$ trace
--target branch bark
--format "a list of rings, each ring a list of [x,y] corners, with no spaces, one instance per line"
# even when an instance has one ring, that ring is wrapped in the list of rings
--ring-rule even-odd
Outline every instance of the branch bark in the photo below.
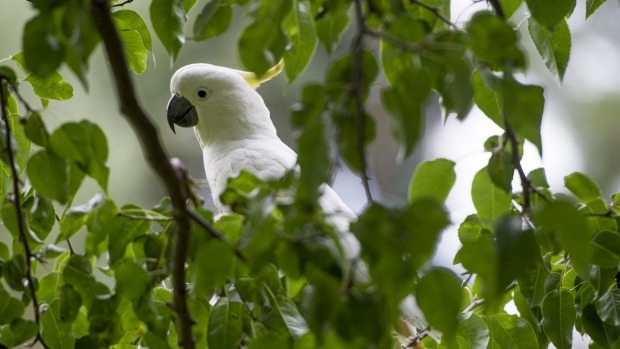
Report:
[[[195,343],[191,328],[194,322],[188,308],[185,281],[185,263],[188,249],[191,227],[190,218],[186,204],[188,196],[182,173],[183,169],[177,166],[173,166],[161,144],[158,130],[140,104],[136,95],[134,86],[125,55],[122,42],[118,33],[111,14],[109,0],[92,0],[92,17],[105,47],[114,79],[122,113],[130,124],[137,135],[148,163],[164,186],[170,197],[176,222],[176,235],[174,253],[172,260],[172,282],[174,289],[173,304],[178,318],[179,344],[187,349],[195,349]]]

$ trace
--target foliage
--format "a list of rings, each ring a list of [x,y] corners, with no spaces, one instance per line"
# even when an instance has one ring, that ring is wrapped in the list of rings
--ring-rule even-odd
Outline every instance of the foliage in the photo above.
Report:
[[[31,0],[36,13],[23,27],[23,49],[0,67],[1,132],[0,214],[12,244],[0,243],[0,344],[9,348],[36,341],[46,348],[142,347],[157,348],[339,348],[394,347],[398,337],[405,347],[496,348],[571,347],[574,330],[589,337],[594,348],[616,348],[620,340],[620,291],[618,287],[620,194],[602,198],[597,184],[579,172],[565,176],[570,197],[551,192],[542,167],[526,173],[520,163],[524,141],[531,142],[543,154],[540,130],[545,101],[543,88],[518,81],[527,67],[514,23],[506,19],[522,5],[531,13],[525,24],[546,68],[561,82],[569,62],[571,35],[566,19],[572,14],[576,1],[510,0],[489,1],[491,8],[477,12],[463,26],[450,22],[449,1],[210,0],[199,9],[195,0],[151,0],[149,14],[133,12],[130,1],[110,3],[105,0]],[[213,214],[185,200],[173,191],[152,209],[118,204],[106,195],[109,173],[107,137],[94,121],[67,122],[52,131],[45,126],[46,106],[73,97],[73,88],[57,71],[65,64],[87,88],[86,74],[91,55],[98,44],[113,52],[115,36],[128,60],[124,67],[112,62],[116,78],[129,68],[138,75],[146,70],[153,32],[174,60],[182,48],[188,14],[196,14],[192,39],[207,40],[228,31],[236,8],[248,13],[249,23],[239,38],[239,56],[248,69],[260,75],[283,58],[289,84],[301,75],[321,44],[329,53],[343,43],[348,27],[353,33],[350,52],[334,59],[322,80],[306,86],[291,118],[300,135],[298,141],[300,171],[277,182],[264,182],[247,172],[232,180],[222,198],[236,213],[214,221]],[[412,174],[407,205],[391,208],[372,202],[351,227],[359,240],[372,282],[354,283],[335,234],[318,207],[319,186],[331,177],[325,126],[333,124],[341,157],[367,184],[365,148],[374,138],[374,120],[364,106],[370,89],[380,73],[389,81],[380,96],[403,156],[410,156],[423,132],[423,109],[431,93],[439,94],[446,117],[466,118],[474,104],[505,132],[482,141],[491,158],[473,179],[471,197],[477,211],[458,224],[461,248],[453,261],[467,269],[467,279],[429,263],[441,231],[451,223],[443,204],[457,177],[453,162],[444,158],[425,162]],[[400,301],[413,294],[429,325],[397,337]],[[87,176],[100,185],[101,192],[86,204],[74,205],[73,198]],[[34,109],[21,95],[28,85],[42,101],[43,109]],[[86,231],[85,250],[74,250],[69,242],[79,231]],[[605,0],[587,0],[585,16],[589,18]],[[122,103],[131,85],[117,84]],[[509,315],[504,308],[512,300],[518,313]],[[109,27],[98,9],[112,12]],[[139,137],[151,137],[147,129],[137,127]],[[443,334],[439,342],[429,336],[436,329]],[[152,30],[142,19],[150,15]],[[136,113],[124,108],[130,121]]]

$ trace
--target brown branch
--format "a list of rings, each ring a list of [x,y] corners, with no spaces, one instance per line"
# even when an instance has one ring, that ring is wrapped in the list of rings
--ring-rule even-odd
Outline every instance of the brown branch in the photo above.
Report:
[[[172,165],[168,156],[162,146],[157,128],[143,109],[138,100],[131,75],[129,71],[122,42],[120,38],[111,15],[109,0],[92,0],[92,17],[105,47],[114,79],[122,113],[133,128],[138,137],[147,161],[162,183],[170,196],[173,209],[173,214],[176,220],[176,237],[172,260],[172,282],[174,289],[173,297],[174,309],[177,314],[177,321],[180,345],[187,349],[195,349],[195,342],[192,333],[192,326],[194,322],[188,308],[185,281],[185,263],[188,250],[191,224],[186,203],[188,196],[181,169]]]
[[[362,92],[364,74],[363,73],[363,39],[366,26],[361,0],[355,0],[354,4],[355,10],[355,15],[357,23],[357,32],[353,41],[352,52],[354,56],[353,79],[353,93],[356,105],[357,129],[357,149],[360,159],[361,171],[360,175],[368,202],[373,202],[373,199],[369,183],[369,177],[367,173],[367,168],[366,149],[364,140],[366,133],[366,116],[364,112],[363,91]]]
[[[118,4],[112,5],[110,6],[113,7],[121,7],[125,5],[133,2],[135,0],[126,0]]]
[[[0,73],[0,105],[2,117],[5,124],[5,138],[10,168],[12,176],[13,198],[12,202],[15,206],[19,236],[24,248],[26,263],[26,271],[27,287],[32,301],[35,320],[37,327],[37,335],[33,343],[39,342],[45,349],[49,348],[41,336],[41,327],[40,322],[39,303],[36,294],[35,283],[32,273],[32,259],[36,257],[33,255],[27,240],[26,227],[20,199],[19,178],[19,174],[16,166],[14,154],[12,146],[12,133],[8,117],[7,104],[8,97],[4,92],[4,82],[6,81],[7,85],[12,86],[9,79]]]
[[[427,4],[418,0],[410,0],[410,3],[413,4],[418,5],[423,8],[431,12],[438,18],[442,21],[455,29],[458,29],[456,25],[450,21],[450,19],[441,14],[439,8]]]

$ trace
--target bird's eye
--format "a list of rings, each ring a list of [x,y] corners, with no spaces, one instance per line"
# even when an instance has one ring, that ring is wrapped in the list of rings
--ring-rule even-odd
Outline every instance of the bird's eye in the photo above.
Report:
[[[208,97],[209,93],[209,90],[205,88],[199,88],[196,93],[197,95],[200,99],[204,99]]]

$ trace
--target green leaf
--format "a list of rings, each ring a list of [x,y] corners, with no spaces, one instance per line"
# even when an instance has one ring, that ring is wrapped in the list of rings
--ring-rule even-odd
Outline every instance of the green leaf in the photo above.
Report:
[[[527,177],[530,181],[532,185],[538,188],[549,188],[549,184],[547,180],[546,173],[544,168],[539,168],[534,170],[533,170],[529,173],[528,173]]]
[[[426,319],[431,327],[437,329],[443,333],[442,341],[446,339],[448,343],[452,343],[456,334],[458,326],[458,318],[461,309],[462,287],[461,288],[462,281],[450,269],[439,267],[435,267],[421,278],[416,289],[416,298],[418,305],[424,313]]]
[[[606,0],[586,0],[586,19],[590,17]]]
[[[32,186],[36,189],[39,194],[62,203],[66,203],[70,196],[68,182],[68,165],[66,160],[46,150],[42,150],[33,154],[28,163],[27,170],[27,174]]]
[[[540,130],[545,101],[544,96],[544,90],[542,87],[533,85],[523,85],[512,79],[504,79],[502,86],[503,101],[502,101],[504,117],[519,137],[525,138],[537,146],[540,154],[542,154],[542,143],[540,134]]]
[[[486,324],[479,315],[473,312],[464,315],[464,318],[459,321],[457,339],[460,349],[466,349],[487,348],[490,338],[490,333]]]
[[[49,134],[41,117],[40,113],[34,111],[26,120],[24,127],[24,131],[26,136],[34,143],[43,147],[47,147],[48,142]]]
[[[194,40],[201,41],[216,37],[224,33],[230,25],[233,15],[233,11],[230,5],[227,1],[219,0],[213,0],[208,2],[197,17],[193,29]]]
[[[185,41],[183,29],[186,21],[186,11],[182,0],[152,0],[150,7],[150,13],[151,21],[156,34],[173,61],[176,58],[181,48]]]
[[[58,300],[52,302],[40,316],[41,330],[41,336],[42,338],[50,349],[56,349],[73,348],[75,343],[75,339],[72,332],[70,324],[63,322],[60,316],[60,305]]]
[[[39,301],[45,303],[50,303],[57,298],[57,293],[62,284],[60,273],[56,272],[52,272],[42,277],[39,281],[39,288],[36,294]]]
[[[24,63],[27,69],[40,78],[44,78],[48,75],[54,73],[63,61],[65,54],[64,46],[54,34],[56,30],[55,18],[48,13],[40,13],[27,22],[23,30],[22,42]]]
[[[510,194],[512,190],[512,182],[515,169],[512,160],[512,153],[503,149],[493,153],[489,160],[489,162],[487,167],[489,176],[493,183],[499,188],[503,189],[508,194]]]
[[[193,280],[195,285],[194,292],[199,295],[204,296],[211,294],[216,286],[222,286],[231,275],[234,257],[232,246],[228,243],[217,240],[210,240],[197,249],[196,256]]]
[[[500,3],[504,12],[504,14],[507,19],[511,17],[521,5],[523,0],[499,0]]]
[[[291,10],[284,20],[282,25],[289,39],[289,44],[284,53],[284,60],[285,64],[284,68],[288,82],[291,83],[301,74],[308,65],[315,52],[318,41],[313,15],[311,12],[310,3],[303,0],[294,0]]]
[[[569,16],[575,6],[576,0],[556,0],[551,7],[548,1],[544,0],[525,0],[527,4],[531,14],[534,18],[537,21],[545,27],[552,28],[565,18]]]
[[[591,243],[591,262],[603,268],[615,268],[620,262],[620,233],[613,231],[602,231],[593,237]]]
[[[49,139],[50,145],[50,149],[55,153],[67,159],[76,161],[79,168],[98,182],[101,188],[107,192],[107,182],[109,174],[109,168],[107,163],[108,153],[108,147],[106,138],[104,133],[97,125],[86,120],[84,120],[78,123],[74,122],[64,124],[53,132]]]
[[[563,247],[570,256],[570,262],[581,278],[585,280],[589,279],[590,242],[588,232],[588,225],[585,217],[578,212],[573,206],[565,202],[558,201],[545,206],[536,216],[543,228],[548,232],[554,232],[558,234],[559,241]]]
[[[573,294],[568,290],[563,288],[559,290],[554,290],[547,294],[542,305],[542,312],[543,316],[542,325],[545,332],[557,349],[572,348],[573,327],[575,323],[576,313],[574,305],[575,301]]]
[[[150,31],[141,16],[137,13],[131,10],[122,9],[113,13],[113,17],[117,28],[121,34],[121,37],[123,32],[136,32],[141,37],[143,45],[147,51],[152,52],[152,40]]]
[[[104,202],[104,198],[102,194],[97,194],[86,204],[73,207],[67,210],[60,221],[60,233],[56,241],[56,243],[67,239],[74,235],[83,226],[87,223],[90,213]]]
[[[92,276],[92,267],[89,256],[85,255],[74,255],[68,261],[62,273],[62,278],[65,283],[74,287],[77,291],[90,292],[92,287],[95,282]]]
[[[68,284],[63,284],[58,291],[58,295],[60,304],[60,318],[63,323],[71,323],[77,318],[80,308],[82,304],[82,300],[80,295],[72,286]]]
[[[34,198],[34,204],[30,210],[28,217],[29,225],[30,227],[40,240],[45,240],[51,231],[51,230],[55,224],[56,218],[56,214],[52,202],[44,197],[37,195]]]
[[[138,31],[120,31],[119,34],[123,43],[124,50],[129,64],[129,68],[137,74],[142,74],[146,70],[147,64],[147,50],[144,45],[142,37]]]
[[[45,76],[45,78],[41,78],[37,75],[33,74],[28,75],[24,80],[31,84],[36,95],[41,98],[46,99],[64,100],[72,98],[73,94],[73,87],[67,82],[63,78],[59,73],[54,71]]]
[[[504,128],[504,124],[501,110],[502,106],[500,98],[496,91],[500,81],[495,77],[489,74],[485,74],[479,71],[475,71],[472,76],[472,84],[474,91],[473,99],[475,103],[485,115],[501,128]],[[488,83],[492,88],[488,87]]]
[[[0,288],[0,325],[5,325],[11,323],[14,319],[18,319],[23,315],[25,307],[23,303],[17,299],[12,297],[2,288]]]
[[[475,175],[472,185],[471,194],[474,205],[481,219],[495,219],[509,212],[510,210],[512,197],[503,190],[497,187],[490,179],[486,166]]]
[[[238,302],[231,302],[225,297],[219,299],[212,309],[209,317],[208,336],[208,345],[210,349],[233,349],[238,347],[238,344],[242,337],[242,303]]]
[[[600,194],[600,191],[597,185],[589,178],[583,174],[578,172],[574,172],[564,178],[565,186],[578,198],[582,201],[586,203],[592,200],[599,198]]]
[[[151,278],[145,270],[136,263],[127,261],[121,264],[116,268],[115,273],[117,293],[122,296],[132,301],[136,301],[146,294],[151,287]]]
[[[493,347],[489,346],[489,348],[515,349],[526,348],[538,348],[538,345],[536,335],[529,322],[515,315],[502,313],[484,318],[489,328],[491,335],[491,341],[495,343]]]
[[[405,52],[400,48],[393,45],[387,40],[381,40],[381,65],[390,84],[395,85],[402,82],[401,74],[408,71],[417,70],[420,75],[424,70],[414,64],[413,53]],[[395,17],[386,28],[386,33],[405,42],[412,44],[417,44],[424,40],[427,29],[426,23],[422,21],[414,19],[406,14]],[[425,74],[418,78],[407,80],[411,84],[428,85],[429,77]],[[417,80],[420,78],[426,78],[422,80]]]
[[[424,162],[417,167],[410,182],[408,192],[408,197],[410,201],[414,201],[420,198],[427,197],[437,200],[439,202],[444,202],[446,199],[456,179],[456,174],[454,170],[455,162],[445,159],[437,159],[430,161]]]
[[[539,53],[548,69],[558,81],[562,81],[569,61],[571,45],[571,36],[569,28],[565,20],[560,21],[558,25],[554,27],[552,31],[541,25],[535,20],[528,20],[528,27],[530,35]]]
[[[29,340],[33,338],[37,335],[38,327],[34,321],[26,320],[20,318],[11,322],[9,326],[4,326],[0,331],[0,342],[10,348],[15,348],[19,346]]]
[[[472,18],[467,26],[467,31],[469,35],[469,40],[468,45],[478,59],[484,62],[493,70],[502,70],[507,66],[515,68],[524,68],[525,62],[523,54],[517,46],[517,37],[515,32],[511,26],[501,19],[489,12],[485,11],[478,11]]]
[[[323,4],[323,11],[317,16],[316,21],[317,34],[320,42],[326,49],[328,53],[332,53],[335,46],[340,42],[340,38],[348,27],[350,22],[349,17],[349,10],[352,4],[346,1],[336,1],[332,2],[327,2]]]
[[[425,72],[420,69],[415,69],[403,70],[398,77],[395,77],[391,87],[383,90],[381,97],[382,103],[389,112],[390,120],[390,127],[393,137],[399,144],[401,148],[398,156],[402,159],[409,156],[413,151],[420,135],[423,123],[423,112],[431,88],[429,79]]]
[[[595,303],[597,312],[600,317],[602,321],[613,326],[620,326],[620,289],[611,289],[600,297]]]
[[[269,289],[269,292],[272,306],[281,318],[291,336],[295,339],[299,339],[309,332],[308,325],[292,300],[280,295],[275,298]]]

